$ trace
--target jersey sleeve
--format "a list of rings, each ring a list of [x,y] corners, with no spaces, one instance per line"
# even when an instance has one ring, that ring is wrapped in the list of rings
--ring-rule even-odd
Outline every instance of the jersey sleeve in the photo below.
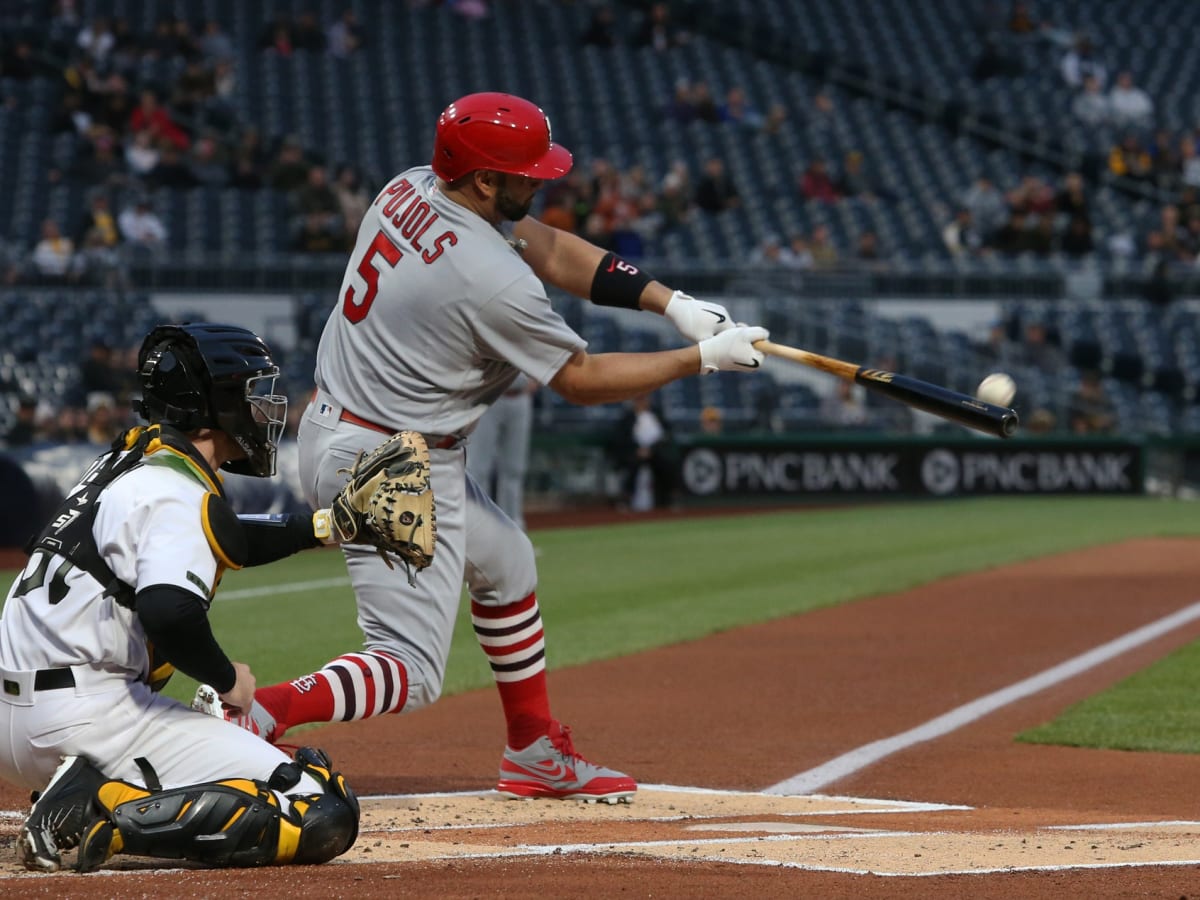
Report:
[[[548,383],[572,355],[587,346],[587,342],[570,328],[558,313],[554,311],[540,281],[530,272],[508,285],[482,306],[475,324],[479,340],[495,359],[506,361],[540,384]]]
[[[170,585],[182,588],[202,597],[207,603],[211,596],[216,574],[216,560],[203,529],[198,496],[180,496],[157,498],[147,509],[138,527],[136,556],[136,591],[152,585]]]

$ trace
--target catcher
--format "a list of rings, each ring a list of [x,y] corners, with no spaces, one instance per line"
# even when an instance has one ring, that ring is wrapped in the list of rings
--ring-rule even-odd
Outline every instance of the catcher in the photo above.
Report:
[[[122,435],[84,474],[51,522],[31,544],[29,562],[8,593],[0,625],[0,777],[39,792],[17,839],[19,859],[32,870],[51,871],[62,866],[62,851],[79,847],[76,868],[89,872],[117,853],[236,866],[325,862],[345,852],[356,839],[360,809],[353,793],[322,751],[303,747],[293,757],[228,723],[204,716],[157,692],[175,668],[213,688],[230,709],[248,709],[257,683],[248,665],[229,660],[210,629],[207,612],[225,569],[264,564],[355,530],[406,518],[385,486],[388,462],[362,481],[364,514],[356,510],[357,497],[315,515],[238,518],[226,502],[219,469],[266,478],[275,472],[276,443],[286,422],[287,399],[274,391],[278,370],[265,343],[245,329],[222,325],[194,324],[155,328],[139,350],[140,411],[150,423]],[[415,472],[416,448],[403,447],[404,472]]]

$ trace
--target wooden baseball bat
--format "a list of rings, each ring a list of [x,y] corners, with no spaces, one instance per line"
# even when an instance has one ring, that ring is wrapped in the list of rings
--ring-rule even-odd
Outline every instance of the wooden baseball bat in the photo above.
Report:
[[[1019,423],[1017,413],[1012,409],[987,403],[976,398],[944,387],[904,375],[867,367],[765,340],[754,342],[755,347],[763,353],[802,364],[859,384],[867,389],[942,418],[959,423],[976,430],[1005,438],[1011,437],[1016,431]]]

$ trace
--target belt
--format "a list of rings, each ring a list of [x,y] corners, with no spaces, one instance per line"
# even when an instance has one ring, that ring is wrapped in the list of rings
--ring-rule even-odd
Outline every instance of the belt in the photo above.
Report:
[[[343,421],[388,435],[395,434],[395,430],[363,418],[343,408],[339,418]],[[425,435],[427,445],[437,449],[450,449],[454,447],[460,442],[461,438],[454,435]]]
[[[35,691],[55,690],[75,687],[76,683],[73,671],[69,668],[40,669],[35,673],[34,687]]]
[[[73,671],[69,668],[38,669],[34,674],[33,681],[33,691],[37,692],[44,691],[74,688],[76,683]],[[12,697],[20,697],[22,693],[22,683],[28,685],[27,676],[17,677],[18,673],[14,673],[14,678],[7,677],[7,672],[2,685],[4,695]]]

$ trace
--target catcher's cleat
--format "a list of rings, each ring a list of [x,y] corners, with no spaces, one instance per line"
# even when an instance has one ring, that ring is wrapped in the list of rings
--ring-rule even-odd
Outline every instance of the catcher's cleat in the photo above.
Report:
[[[19,858],[25,868],[34,871],[57,871],[61,866],[61,851],[78,847],[85,828],[100,811],[95,799],[97,790],[106,780],[102,773],[85,758],[72,756],[66,758],[55,773],[44,791],[34,794],[31,812],[20,831],[17,842]]]
[[[620,772],[592,764],[574,750],[569,728],[553,721],[548,735],[519,751],[506,747],[502,760],[497,791],[507,797],[517,799],[548,798],[611,803],[630,802],[637,789],[635,780]]]
[[[207,685],[200,685],[191,704],[192,709],[221,719],[261,737],[268,742],[274,744],[277,738],[281,736],[284,729],[280,729],[276,720],[257,700],[252,701],[251,707],[248,713],[236,715],[225,709],[215,689]]]

